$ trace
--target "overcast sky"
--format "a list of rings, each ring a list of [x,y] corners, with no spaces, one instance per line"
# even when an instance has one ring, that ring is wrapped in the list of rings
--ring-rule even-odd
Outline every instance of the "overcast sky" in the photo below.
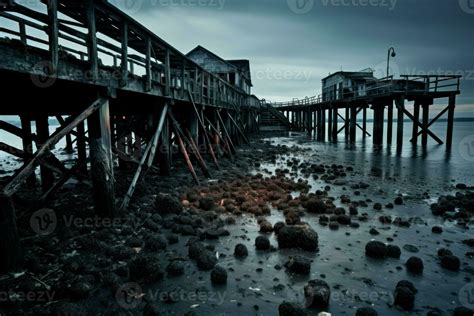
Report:
[[[395,75],[404,74],[462,74],[465,78],[462,84],[462,95],[458,97],[458,116],[474,116],[474,0],[109,0],[184,53],[200,44],[226,59],[250,59],[254,86],[253,93],[259,97],[274,101],[283,101],[321,94],[321,79],[330,73],[342,70],[355,71],[370,67],[376,70],[376,76],[385,76],[387,49],[392,45],[398,54],[392,62],[392,71]]]

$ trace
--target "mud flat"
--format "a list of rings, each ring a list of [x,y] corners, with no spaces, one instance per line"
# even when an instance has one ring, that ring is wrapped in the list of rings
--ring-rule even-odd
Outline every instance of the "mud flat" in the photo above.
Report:
[[[233,162],[223,160],[221,170],[213,171],[213,178],[201,186],[190,186],[191,179],[185,170],[175,169],[171,179],[150,173],[138,189],[136,197],[123,217],[113,220],[104,220],[93,217],[88,184],[79,182],[67,184],[50,207],[35,214],[48,218],[54,225],[46,230],[35,224],[26,206],[17,213],[26,260],[16,273],[0,277],[0,314],[13,315],[275,315],[316,315],[322,311],[337,315],[472,315],[473,301],[469,295],[474,289],[473,277],[474,237],[471,230],[474,207],[472,188],[464,184],[448,183],[443,188],[427,183],[410,185],[411,179],[386,174],[383,169],[345,160],[329,153],[315,151],[292,138],[278,138],[271,141],[254,140],[251,147],[242,147]],[[119,192],[124,191],[132,176],[132,171],[117,175]]]

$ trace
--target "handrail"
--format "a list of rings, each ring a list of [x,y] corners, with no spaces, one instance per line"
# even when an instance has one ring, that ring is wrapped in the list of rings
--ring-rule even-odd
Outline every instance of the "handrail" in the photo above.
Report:
[[[58,0],[49,0],[55,5],[48,5],[48,9],[57,5],[57,11],[69,17],[72,21],[57,18],[52,26],[49,13],[45,13],[30,9],[14,1],[0,12],[0,17],[16,23],[16,28],[14,25],[0,28],[0,32],[10,36],[19,37],[23,46],[41,49],[38,44],[49,46],[50,55],[54,56],[55,52],[66,52],[84,61],[89,61],[94,66],[93,60],[97,61],[98,67],[115,67],[122,72],[124,80],[138,73],[146,73],[142,77],[145,81],[145,92],[149,92],[153,87],[151,83],[158,83],[169,89],[179,90],[180,96],[185,98],[184,87],[188,84],[192,85],[195,100],[204,104],[213,104],[226,107],[243,106],[249,96],[246,92],[224,80],[218,76],[206,70],[114,6],[104,1],[93,0],[91,8],[79,1],[77,5],[70,1],[64,1],[58,6]],[[95,11],[95,17],[96,31],[92,37],[87,19],[89,10]],[[106,61],[114,65],[102,65],[98,53],[108,56]],[[29,28],[43,32],[47,37],[29,33]],[[91,38],[95,42],[96,50],[90,50]],[[106,35],[107,39],[97,37],[95,33]],[[51,36],[56,29],[56,40]],[[59,45],[59,39],[65,40]],[[54,67],[54,57],[51,63]]]
[[[373,97],[382,96],[395,91],[403,91],[406,93],[424,91],[425,93],[436,92],[458,92],[462,76],[458,75],[400,75],[401,79],[399,80],[393,79],[393,75],[379,79],[377,79],[374,86],[367,86],[366,84],[354,86],[352,92],[343,92],[342,97],[334,100],[324,100],[324,96],[320,95],[302,99],[296,99],[292,101],[282,102],[275,102],[265,101],[266,103],[278,108],[279,107],[291,107],[309,104],[310,105],[315,105],[335,101],[348,101],[357,100],[368,96]],[[415,85],[417,83],[424,83],[423,89],[417,89]],[[442,88],[448,88],[451,87],[456,87],[455,89],[449,90],[439,90]],[[359,87],[363,87],[363,95],[359,95]],[[441,85],[438,83],[447,81],[451,83]],[[402,84],[399,88],[396,84]]]

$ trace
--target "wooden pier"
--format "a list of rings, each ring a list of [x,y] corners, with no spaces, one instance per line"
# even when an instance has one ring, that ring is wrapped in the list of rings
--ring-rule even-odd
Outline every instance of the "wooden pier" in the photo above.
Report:
[[[416,145],[421,137],[421,146],[426,147],[430,138],[440,145],[445,144],[449,151],[452,146],[454,119],[454,113],[456,105],[456,97],[460,92],[460,76],[413,76],[405,75],[395,80],[392,76],[378,80],[360,94],[352,92],[342,93],[334,100],[328,100],[324,95],[287,102],[273,103],[267,101],[267,106],[271,106],[282,112],[289,121],[292,130],[306,132],[311,136],[320,141],[337,141],[338,135],[343,132],[348,141],[355,142],[359,130],[363,138],[372,137],[374,145],[381,146],[385,143],[390,147],[393,142],[394,134],[397,149],[402,149],[404,129],[406,117],[412,122],[412,135],[411,142]],[[446,140],[444,141],[430,130],[431,126],[447,113],[447,127]],[[430,108],[436,99],[446,99],[446,107],[430,120]],[[367,109],[373,110],[373,131],[367,131]],[[407,102],[413,102],[413,110],[411,113],[407,108]],[[396,132],[393,131],[394,116],[396,110]],[[383,131],[386,121],[387,131]],[[358,91],[357,87],[353,90]]]
[[[21,119],[21,127],[0,120],[0,129],[21,138],[23,147],[19,149],[0,141],[0,150],[22,159],[24,163],[14,174],[10,181],[0,189],[0,275],[16,265],[20,255],[19,238],[16,226],[14,198],[24,185],[41,184],[43,195],[33,204],[38,208],[47,203],[59,189],[72,177],[89,180],[92,184],[96,216],[112,218],[128,208],[137,184],[151,168],[159,170],[162,175],[170,175],[172,147],[179,148],[183,159],[195,181],[199,183],[197,165],[205,177],[211,177],[209,161],[218,169],[221,157],[235,155],[237,145],[248,142],[247,134],[257,131],[257,118],[261,102],[254,96],[207,70],[109,3],[98,0],[43,0],[43,10],[32,10],[13,1],[3,1],[0,8],[1,32],[8,37],[0,40],[0,79],[3,104],[0,108],[0,115],[16,115]],[[135,168],[136,172],[124,197],[115,196],[115,164],[120,168]],[[66,139],[66,150],[75,153],[77,160],[71,168],[67,168],[52,152],[61,139]],[[50,134],[50,119],[56,118],[60,127]],[[35,173],[38,167],[40,171],[39,182]],[[32,121],[36,127],[36,133],[32,134]]]

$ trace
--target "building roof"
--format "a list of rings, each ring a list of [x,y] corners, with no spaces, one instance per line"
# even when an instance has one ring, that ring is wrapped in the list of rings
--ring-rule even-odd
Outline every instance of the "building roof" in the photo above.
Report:
[[[203,51],[215,58],[223,62],[232,68],[243,73],[243,74],[249,81],[251,85],[250,64],[249,60],[226,60],[200,45],[199,45],[185,55],[187,56],[191,56],[193,52],[199,51]]]
[[[373,71],[367,71],[363,70],[365,71],[353,72],[343,71],[339,71],[329,75],[321,80],[325,80],[329,78],[337,75],[341,75],[347,77],[362,79],[372,79],[376,78],[373,75]]]

